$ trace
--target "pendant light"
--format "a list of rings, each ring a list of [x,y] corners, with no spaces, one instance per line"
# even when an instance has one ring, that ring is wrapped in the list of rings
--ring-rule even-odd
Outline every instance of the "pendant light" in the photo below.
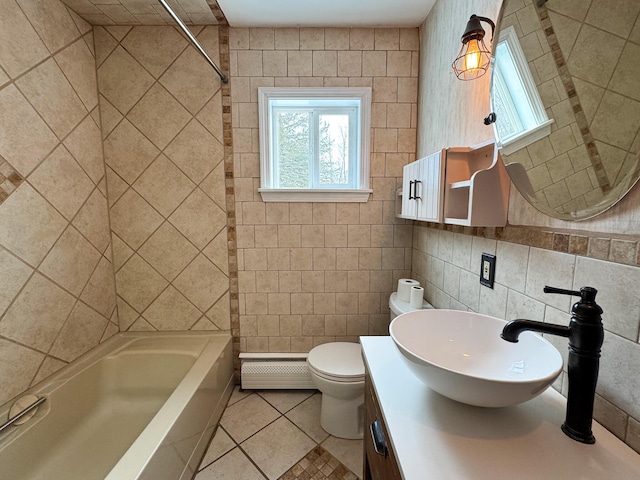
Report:
[[[471,15],[461,39],[463,45],[457,57],[453,63],[452,67],[457,77],[461,80],[473,80],[485,74],[489,67],[491,56],[491,52],[486,46],[484,42],[485,31],[482,27],[480,22],[483,21],[489,24],[492,30],[492,38],[494,32],[495,26],[494,22],[488,18]]]

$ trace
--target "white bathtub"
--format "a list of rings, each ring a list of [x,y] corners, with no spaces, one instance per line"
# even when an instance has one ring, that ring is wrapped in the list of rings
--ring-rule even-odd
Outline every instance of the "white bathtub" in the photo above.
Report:
[[[24,425],[11,427],[0,436],[0,478],[20,480],[131,480],[135,479],[172,480],[185,480],[193,477],[233,388],[233,370],[231,338],[227,333],[154,333],[120,333],[27,392],[47,398],[35,416]],[[0,423],[7,419],[10,403],[0,408]]]

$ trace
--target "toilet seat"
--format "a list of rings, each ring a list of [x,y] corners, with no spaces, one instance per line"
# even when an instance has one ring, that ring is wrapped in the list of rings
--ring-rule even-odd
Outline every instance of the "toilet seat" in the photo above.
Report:
[[[328,380],[338,382],[359,382],[364,380],[364,365],[361,354],[361,348],[359,344],[347,342],[332,342],[315,347],[309,353],[307,360],[310,369],[319,376]]]
[[[309,368],[313,374],[319,377],[332,382],[341,383],[350,383],[348,384],[356,383],[360,383],[364,381],[364,375],[360,376],[346,377],[337,376],[333,375],[328,375],[315,369],[309,364]]]

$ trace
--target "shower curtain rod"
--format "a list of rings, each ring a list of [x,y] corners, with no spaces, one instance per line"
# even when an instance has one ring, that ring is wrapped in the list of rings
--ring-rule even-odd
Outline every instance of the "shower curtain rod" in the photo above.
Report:
[[[191,42],[194,46],[213,68],[220,77],[223,83],[228,83],[228,77],[222,72],[218,66],[208,55],[187,27],[168,4],[165,0],[158,0],[169,14],[175,21],[181,29],[187,36]]]

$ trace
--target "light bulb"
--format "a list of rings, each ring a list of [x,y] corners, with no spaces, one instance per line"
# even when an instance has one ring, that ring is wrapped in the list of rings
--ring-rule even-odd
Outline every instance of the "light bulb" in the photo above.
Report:
[[[478,39],[473,39],[468,42],[467,47],[467,51],[464,57],[463,65],[465,71],[470,72],[474,72],[480,67],[481,63],[481,52],[478,43]]]

